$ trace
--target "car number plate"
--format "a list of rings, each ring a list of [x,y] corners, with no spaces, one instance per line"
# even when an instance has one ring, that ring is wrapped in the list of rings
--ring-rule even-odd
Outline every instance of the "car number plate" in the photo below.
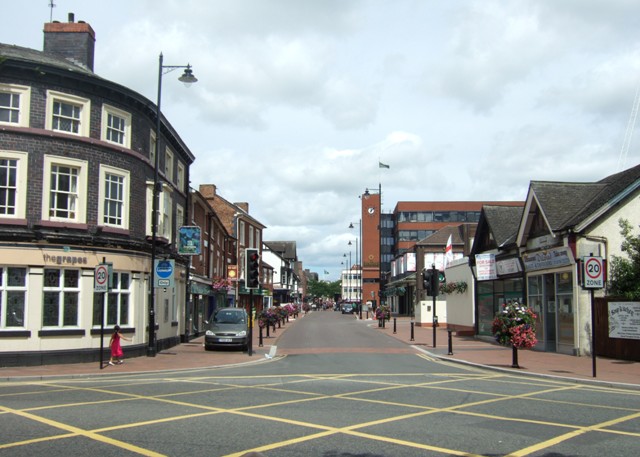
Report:
[[[232,340],[231,338],[221,338],[220,337],[219,342],[225,343],[229,343],[233,341]]]

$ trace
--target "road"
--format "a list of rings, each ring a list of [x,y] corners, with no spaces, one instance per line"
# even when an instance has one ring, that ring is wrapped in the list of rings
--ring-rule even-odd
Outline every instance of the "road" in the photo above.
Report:
[[[22,382],[0,382],[0,456],[139,455],[240,456],[255,450],[267,456],[380,457],[472,455],[551,456],[635,456],[640,448],[640,392],[484,370],[437,360],[424,351],[383,335],[369,324],[336,312],[312,312],[286,330],[278,339],[277,356],[267,363],[225,368]]]

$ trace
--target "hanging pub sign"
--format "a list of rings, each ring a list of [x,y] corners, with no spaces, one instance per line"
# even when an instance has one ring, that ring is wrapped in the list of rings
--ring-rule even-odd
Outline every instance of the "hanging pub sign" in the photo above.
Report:
[[[183,226],[179,228],[179,234],[178,253],[181,255],[201,255],[201,229],[197,226]]]

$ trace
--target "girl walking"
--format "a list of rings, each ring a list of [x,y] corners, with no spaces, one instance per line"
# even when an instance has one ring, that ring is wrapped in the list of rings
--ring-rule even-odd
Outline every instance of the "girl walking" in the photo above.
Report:
[[[108,365],[123,364],[123,352],[120,341],[123,339],[127,341],[131,341],[131,339],[124,337],[120,332],[120,326],[116,325],[113,333],[110,340],[111,356]]]

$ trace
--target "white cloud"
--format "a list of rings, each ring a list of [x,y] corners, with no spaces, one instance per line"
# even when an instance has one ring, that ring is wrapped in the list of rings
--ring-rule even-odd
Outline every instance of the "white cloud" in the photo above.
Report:
[[[162,110],[196,157],[190,184],[215,183],[221,195],[231,201],[249,201],[251,213],[267,226],[265,240],[296,240],[301,261],[336,280],[349,237],[355,234],[346,227],[360,218],[360,196],[365,188],[383,188],[383,208],[390,212],[398,201],[523,199],[530,180],[595,181],[615,172],[640,73],[640,39],[637,33],[637,0],[574,0],[552,1],[451,0],[443,2],[333,0],[329,1],[260,0],[152,0],[97,2],[58,0],[53,19],[66,20],[67,11],[90,23],[96,32],[96,73],[156,100],[158,55],[163,51],[166,65],[191,64],[199,82],[187,91],[176,81],[179,71],[163,76]],[[42,24],[50,19],[46,2],[8,2],[3,8],[2,42],[42,49]],[[628,149],[627,166],[640,163],[638,139]],[[391,165],[389,169],[378,169],[378,161]]]

